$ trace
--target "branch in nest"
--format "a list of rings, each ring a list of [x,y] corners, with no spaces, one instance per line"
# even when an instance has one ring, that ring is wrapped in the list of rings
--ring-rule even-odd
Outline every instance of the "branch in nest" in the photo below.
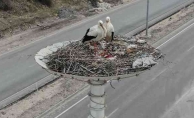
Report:
[[[96,73],[92,71],[81,65],[79,66],[91,73],[93,74]]]

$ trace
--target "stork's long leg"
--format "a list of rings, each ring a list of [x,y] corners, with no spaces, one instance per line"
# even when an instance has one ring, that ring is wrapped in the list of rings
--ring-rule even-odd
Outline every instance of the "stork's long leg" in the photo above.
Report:
[[[111,43],[114,39],[114,32],[112,32],[112,36]]]
[[[97,45],[95,41],[94,44],[94,46],[95,56],[97,52]]]
[[[91,45],[95,48],[93,49],[94,51],[95,56],[97,52],[97,46],[96,42],[92,41],[91,43],[90,41],[90,45]]]

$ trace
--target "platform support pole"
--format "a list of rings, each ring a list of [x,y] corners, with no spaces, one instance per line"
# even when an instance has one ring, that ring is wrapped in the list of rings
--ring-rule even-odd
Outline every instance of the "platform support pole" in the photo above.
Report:
[[[105,115],[105,106],[106,108],[105,101],[105,86],[107,82],[108,81],[100,80],[89,80],[88,82],[90,85],[90,90],[89,94],[90,100],[89,109],[90,107],[90,113],[88,117],[89,118],[108,118]]]

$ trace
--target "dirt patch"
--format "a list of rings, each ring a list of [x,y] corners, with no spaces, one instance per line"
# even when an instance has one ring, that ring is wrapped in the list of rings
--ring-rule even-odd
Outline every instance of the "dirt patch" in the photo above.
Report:
[[[109,9],[114,6],[116,5],[103,2],[102,3],[98,3],[98,8],[93,8],[91,4],[85,0],[83,0],[76,2],[76,0],[70,1],[62,2],[62,0],[56,0],[55,6],[53,6],[49,8],[43,5],[35,5],[38,3],[34,3],[32,6],[30,2],[28,7],[32,8],[27,11],[23,13],[11,11],[7,12],[3,11],[0,11],[0,15],[2,16],[0,19],[0,54],[2,54],[16,47],[18,47],[26,44],[38,39],[40,37],[52,32],[60,29],[66,26],[70,25],[83,19],[86,17],[100,13]],[[26,0],[22,0],[22,4],[24,5],[29,3],[24,1]]]
[[[41,113],[62,100],[73,93],[74,93],[87,84],[79,81],[61,78],[57,80],[50,84],[45,86],[37,91],[28,96],[24,99],[15,103],[12,105],[2,110],[0,110],[0,118],[33,118],[41,114]]]
[[[40,39],[37,37],[40,37],[57,30],[63,28],[65,26],[71,25],[72,24],[78,21],[83,19],[85,17],[81,15],[76,15],[78,16],[75,16],[63,19],[55,18],[49,18],[44,20],[44,23],[37,23],[37,25],[32,28],[11,37],[5,39],[1,39],[0,42],[0,54],[1,54],[8,51],[13,49],[13,48],[21,46],[29,43],[38,39]]]
[[[154,43],[163,37],[167,35],[173,31],[174,30],[178,28],[189,21],[194,18],[194,4],[193,4],[189,5],[189,6],[182,9],[178,12],[171,16],[165,19],[161,22],[160,22],[153,26],[149,28],[149,33],[151,36],[151,38],[148,38],[147,41],[152,44]],[[140,38],[145,36],[145,31],[144,31],[136,36]]]

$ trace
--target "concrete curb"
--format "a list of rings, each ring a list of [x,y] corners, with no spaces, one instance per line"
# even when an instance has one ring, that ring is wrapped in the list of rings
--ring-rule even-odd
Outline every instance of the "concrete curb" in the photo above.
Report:
[[[86,89],[90,86],[86,85],[84,87],[80,89],[81,90],[74,93],[62,101],[52,107],[40,115],[35,118],[45,118],[50,113],[55,110],[56,110],[65,104],[70,100],[79,95],[86,90],[88,90]],[[166,41],[170,38],[177,34],[178,33],[182,30],[186,28],[191,24],[194,23],[194,19],[193,19],[189,21],[188,22],[181,26],[177,29],[170,33],[164,37],[160,39],[156,42],[155,42],[151,45],[155,47],[155,48],[162,44],[162,43]],[[80,94],[78,94],[79,92]]]
[[[194,2],[194,0],[190,0],[186,2],[185,2],[182,4],[171,9],[170,11],[166,12],[158,17],[153,19],[149,21],[149,27],[152,26],[168,17],[174,14],[183,8],[189,5]],[[145,30],[146,26],[146,24],[140,26],[139,27],[132,31],[126,34],[125,35],[129,37],[133,37],[131,36],[135,35],[140,32],[144,30]]]
[[[70,100],[74,98],[79,95],[81,95],[78,93],[86,91],[88,88],[89,90],[89,85],[87,84],[85,85],[80,89],[74,93],[70,95],[66,98],[65,98],[61,101],[50,108],[35,118],[42,118],[47,115],[49,115],[47,114],[53,111],[57,108],[58,108],[63,105],[63,104],[68,102]]]
[[[16,102],[23,97],[37,90],[39,90],[37,89],[45,85],[50,82],[51,82],[57,78],[57,77],[53,75],[49,75],[44,78],[31,85],[16,93],[5,99],[0,102],[0,109],[1,109],[15,102]]]
[[[187,22],[175,30],[164,37],[163,37],[157,41],[152,44],[152,46],[156,48],[162,44],[163,43],[170,39],[171,37],[176,36],[176,34],[180,32],[182,30],[186,28],[191,24],[194,23],[194,19],[191,19],[191,20]]]
[[[171,37],[178,33],[179,32],[183,29],[187,27],[189,27],[187,26],[194,22],[194,19],[193,19],[189,21],[188,22],[181,26],[177,29],[170,33],[166,36],[162,38],[156,42],[155,41],[152,45],[155,47],[159,46],[160,44],[166,41]],[[40,115],[35,118],[42,118],[46,116],[47,114],[48,116],[48,113],[53,111],[59,108],[59,107],[64,105],[64,101],[70,99],[68,98],[76,97],[74,96],[78,94],[76,93],[83,92],[88,86],[87,84],[84,88],[79,91],[78,91],[72,95],[70,96],[66,99],[60,102],[46,111]]]
[[[48,83],[56,79],[56,77],[52,75],[48,75],[48,76],[29,86],[16,93],[9,97],[1,101],[0,102],[0,109],[1,109],[13,103],[14,102],[15,102],[25,96],[29,94]],[[153,25],[169,16],[175,13],[184,7],[189,5],[190,4],[194,2],[193,0],[190,0],[180,5],[173,8],[169,11],[156,18],[152,19],[154,20],[149,21],[149,26]],[[141,25],[141,26],[132,31],[125,35],[129,36],[132,36],[144,30],[145,29],[145,25]],[[77,92],[70,95],[70,97],[74,96],[74,95],[79,92]],[[82,90],[81,88],[80,91]]]

